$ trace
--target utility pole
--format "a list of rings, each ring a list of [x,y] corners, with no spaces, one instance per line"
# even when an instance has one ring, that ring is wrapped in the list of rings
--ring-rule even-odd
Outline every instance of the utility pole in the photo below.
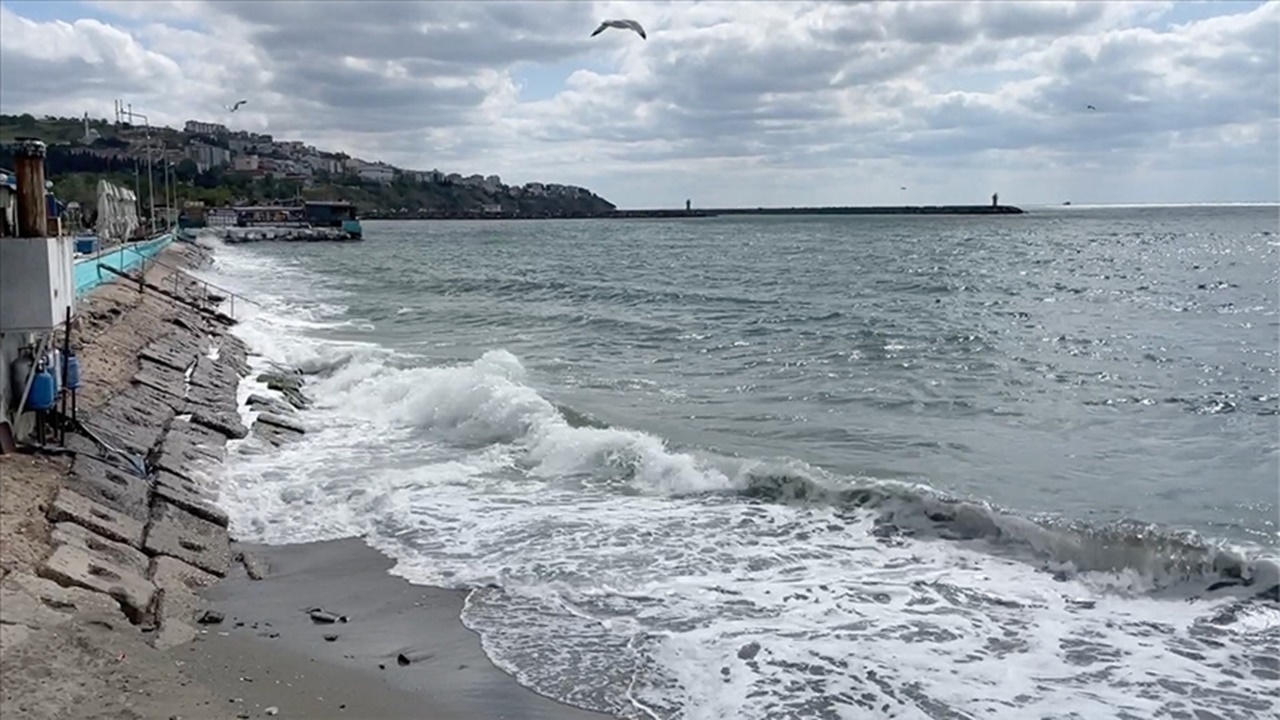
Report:
[[[131,125],[135,118],[141,118],[144,122],[147,151],[148,188],[151,231],[155,233],[156,225],[154,194],[154,184],[151,130],[148,117],[141,113],[135,113],[132,109],[132,104],[128,103],[122,113],[129,118]],[[135,164],[135,188],[137,188],[139,172]],[[140,192],[136,191],[140,203],[141,200]]]

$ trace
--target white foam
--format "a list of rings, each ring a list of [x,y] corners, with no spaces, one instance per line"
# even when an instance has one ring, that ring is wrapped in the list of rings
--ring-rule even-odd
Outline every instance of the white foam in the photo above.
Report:
[[[268,452],[252,437],[239,444],[227,466],[221,501],[232,517],[235,534],[247,540],[280,543],[366,534],[371,544],[397,560],[394,572],[416,582],[463,587],[499,585],[472,592],[463,615],[495,662],[540,692],[629,717],[746,718],[821,716],[924,718],[940,706],[993,718],[1153,716],[1202,709],[1226,717],[1257,717],[1277,696],[1258,656],[1280,652],[1280,617],[1273,608],[1253,607],[1224,622],[1237,596],[1191,602],[1145,594],[1157,569],[1098,561],[1066,579],[1028,561],[994,552],[990,541],[874,536],[877,512],[828,504],[750,504],[731,494],[698,494],[744,487],[746,478],[767,468],[672,449],[659,437],[627,429],[573,427],[534,386],[516,356],[495,349],[468,363],[432,368],[378,346],[322,340],[314,332],[343,322],[338,295],[302,303],[315,284],[234,247],[219,254],[220,284],[237,283],[264,305],[237,328],[260,356],[250,360],[263,369],[272,361],[328,367],[307,386],[318,401],[307,422],[316,429],[299,442]],[[965,528],[998,525],[1001,533],[1048,557],[1086,558],[1094,549],[1021,518],[948,505]],[[904,502],[927,492],[896,487]],[[829,479],[796,463],[791,470]]]

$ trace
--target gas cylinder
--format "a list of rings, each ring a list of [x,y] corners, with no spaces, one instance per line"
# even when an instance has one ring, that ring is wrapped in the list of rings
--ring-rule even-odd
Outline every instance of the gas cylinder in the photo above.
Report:
[[[32,383],[27,400],[27,407],[34,411],[44,411],[53,407],[56,395],[56,390],[54,377],[42,363],[38,368]]]

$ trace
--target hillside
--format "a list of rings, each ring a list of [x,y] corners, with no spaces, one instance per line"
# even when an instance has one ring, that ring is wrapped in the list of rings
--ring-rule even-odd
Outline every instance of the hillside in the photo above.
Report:
[[[299,142],[276,140],[268,136],[232,132],[217,125],[213,131],[187,132],[165,127],[151,129],[155,205],[162,208],[166,192],[162,156],[170,162],[170,182],[179,205],[193,199],[215,206],[322,200],[346,200],[355,204],[363,217],[440,217],[463,216],[527,217],[586,216],[609,214],[616,206],[586,189],[573,186],[534,183],[510,187],[493,178],[406,170],[316,149]],[[91,118],[88,123],[92,133],[86,138],[84,119],[26,115],[0,115],[0,167],[13,168],[12,144],[17,137],[37,137],[48,144],[46,171],[60,200],[92,204],[99,178],[139,191],[145,213],[149,206],[145,129]]]

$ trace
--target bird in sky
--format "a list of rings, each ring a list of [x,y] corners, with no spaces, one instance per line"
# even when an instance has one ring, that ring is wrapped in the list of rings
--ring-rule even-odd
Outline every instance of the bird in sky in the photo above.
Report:
[[[231,106],[224,105],[224,108],[231,112],[235,112],[243,105],[248,102],[244,98],[235,103]]]
[[[1086,109],[1093,111],[1096,111],[1097,109],[1094,105],[1090,104],[1086,105]]]
[[[647,39],[647,35],[644,29],[639,22],[631,19],[620,19],[618,20],[604,20],[596,30],[591,35],[592,38],[609,28],[625,30],[631,30],[637,33],[643,39]]]

